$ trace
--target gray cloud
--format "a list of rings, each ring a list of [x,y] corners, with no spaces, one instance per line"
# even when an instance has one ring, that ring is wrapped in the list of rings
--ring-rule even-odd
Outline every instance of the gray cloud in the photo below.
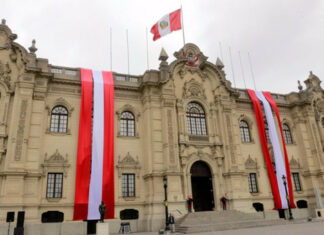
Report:
[[[324,2],[320,0],[309,1],[305,0],[266,0],[262,1],[254,0],[199,0],[183,0],[185,30],[186,42],[192,42],[198,45],[211,62],[215,62],[220,55],[219,41],[222,45],[223,59],[228,80],[232,80],[228,48],[231,47],[237,86],[244,87],[238,56],[240,50],[247,84],[248,88],[253,88],[247,53],[251,55],[257,88],[282,93],[286,93],[297,89],[297,80],[305,80],[310,70],[320,77],[324,78],[323,54],[324,50],[323,36],[324,20]],[[83,67],[106,70],[110,70],[109,45],[109,27],[113,32],[113,71],[127,74],[126,28],[129,32],[130,60],[130,74],[143,74],[147,67],[146,56],[145,26],[149,29],[160,17],[180,7],[180,1],[138,1],[126,0],[114,1],[58,0],[54,1],[34,0],[19,1],[15,0],[2,0],[0,11],[0,17],[7,19],[7,24],[18,36],[17,42],[28,48],[33,38],[37,39],[38,56],[49,59],[50,64],[77,67]],[[149,33],[149,47],[150,69],[157,69],[159,63],[157,59],[162,46],[169,55],[169,63],[173,60],[173,52],[179,50],[183,45],[181,31],[171,34],[155,42],[151,41],[153,36]]]

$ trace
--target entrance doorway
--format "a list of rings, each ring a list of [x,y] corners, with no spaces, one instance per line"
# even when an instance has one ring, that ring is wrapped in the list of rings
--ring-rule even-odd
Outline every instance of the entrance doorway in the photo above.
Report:
[[[192,166],[190,171],[191,175],[192,190],[193,202],[193,206],[195,211],[209,211],[213,210],[214,206],[213,194],[212,179],[211,172],[209,167],[205,162],[201,161],[196,161]]]

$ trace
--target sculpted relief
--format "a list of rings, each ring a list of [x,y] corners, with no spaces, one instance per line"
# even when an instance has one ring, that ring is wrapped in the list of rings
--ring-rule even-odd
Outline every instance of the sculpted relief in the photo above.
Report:
[[[4,82],[8,87],[10,90],[11,86],[11,79],[10,75],[11,73],[11,69],[8,62],[4,63],[1,60],[0,63],[0,80]]]

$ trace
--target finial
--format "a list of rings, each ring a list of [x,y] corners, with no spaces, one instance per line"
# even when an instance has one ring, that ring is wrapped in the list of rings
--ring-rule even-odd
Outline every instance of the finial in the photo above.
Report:
[[[300,82],[300,80],[298,80],[298,87],[299,91],[302,91],[303,87]]]
[[[314,75],[313,74],[311,70],[310,72],[310,76]]]
[[[168,58],[168,56],[165,50],[163,49],[165,48],[162,48],[160,53],[159,60],[164,61],[166,61]]]
[[[216,64],[217,67],[221,69],[224,68],[224,65],[222,61],[217,57]]]
[[[29,46],[29,50],[31,54],[36,54],[34,53],[38,50],[35,46],[36,42],[34,38],[32,41],[32,45],[30,48]]]
[[[6,20],[4,19],[2,19],[1,23],[2,25],[6,25]]]

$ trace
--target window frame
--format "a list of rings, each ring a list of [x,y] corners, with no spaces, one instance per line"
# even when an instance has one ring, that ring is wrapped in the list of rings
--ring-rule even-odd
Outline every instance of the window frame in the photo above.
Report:
[[[284,123],[282,125],[282,129],[284,138],[285,144],[293,144],[293,141],[291,131],[288,124]]]
[[[62,198],[63,196],[63,173],[61,172],[49,172],[47,175],[46,193],[46,197],[47,199]],[[53,189],[52,196],[49,196],[49,179],[50,179],[49,175],[54,175]],[[58,189],[56,184],[57,176],[60,175],[61,175],[60,190],[60,196],[56,196],[57,190]]]
[[[241,141],[243,143],[250,143],[251,141],[251,137],[250,130],[248,122],[244,120],[240,120],[239,125],[240,129]],[[245,125],[247,126],[242,126]]]
[[[68,131],[68,126],[69,112],[68,108],[63,105],[57,105],[53,107],[50,114],[50,125],[49,129],[51,133],[53,133],[66,134]],[[52,113],[58,108],[62,108],[67,112],[65,113]],[[60,131],[61,127],[61,125],[65,125],[65,127],[64,131]],[[54,116],[57,116],[57,123],[54,123]],[[63,117],[67,118],[64,121]],[[57,126],[52,126],[55,124],[57,124]],[[65,121],[67,122],[65,123],[61,123]]]
[[[186,109],[186,118],[187,132],[189,135],[202,136],[208,136],[207,123],[206,113],[202,105],[197,102],[193,101],[188,103]],[[199,111],[197,112],[190,112],[190,110],[195,108]],[[193,107],[189,107],[190,105],[194,105]]]
[[[297,193],[298,192],[302,191],[301,180],[300,182],[299,172],[292,172],[292,177],[293,179],[294,189]]]
[[[248,180],[249,192],[252,193],[259,193],[258,185],[257,180],[257,174],[253,172],[251,174],[250,172],[248,176]]]
[[[126,110],[122,112],[120,118],[120,136],[135,137],[136,133],[136,124],[135,115],[130,111]],[[123,117],[123,114],[127,114],[126,113],[130,114],[133,117],[131,118]],[[125,133],[123,129],[124,127],[124,121],[125,123],[126,132]],[[131,126],[132,124],[133,128],[131,130]]]
[[[271,142],[270,137],[268,124],[266,121],[264,124],[266,137],[267,143],[270,143]]]
[[[123,198],[127,198],[136,197],[136,183],[135,173],[122,173],[122,188],[121,186],[122,192],[121,191],[122,195]],[[130,177],[131,175],[133,179],[132,185],[131,186]],[[126,176],[126,181],[124,184],[124,176]],[[131,187],[133,188],[133,192],[131,194]],[[125,186],[127,187],[124,187]],[[125,190],[127,191],[124,191]]]

